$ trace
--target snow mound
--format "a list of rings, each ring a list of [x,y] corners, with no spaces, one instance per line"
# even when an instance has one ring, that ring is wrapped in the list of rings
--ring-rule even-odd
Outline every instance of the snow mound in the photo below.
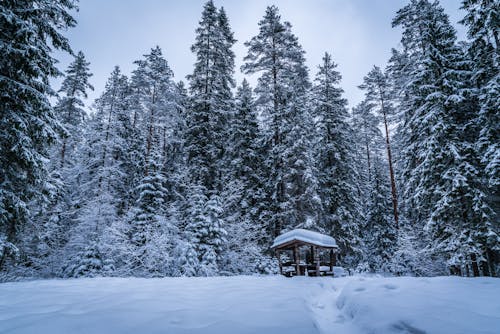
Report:
[[[274,248],[280,245],[288,242],[293,240],[297,240],[305,242],[314,244],[325,247],[337,247],[335,239],[330,236],[326,235],[316,232],[308,230],[302,229],[294,229],[279,236],[275,238],[274,242],[271,248]]]
[[[337,306],[348,319],[357,324],[363,333],[384,334],[393,333],[426,334],[464,334],[469,333],[496,334],[500,333],[500,279],[488,278],[467,278],[451,277],[417,278],[404,277],[396,278],[365,278],[357,277],[346,285],[337,299]]]

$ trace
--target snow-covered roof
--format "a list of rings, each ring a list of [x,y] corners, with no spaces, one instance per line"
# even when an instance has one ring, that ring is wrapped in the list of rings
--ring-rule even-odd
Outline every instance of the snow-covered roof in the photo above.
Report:
[[[330,236],[316,232],[308,230],[302,229],[295,229],[285,233],[275,238],[274,242],[271,248],[275,248],[279,246],[294,240],[300,241],[313,244],[320,246],[327,247],[337,247],[335,239]]]

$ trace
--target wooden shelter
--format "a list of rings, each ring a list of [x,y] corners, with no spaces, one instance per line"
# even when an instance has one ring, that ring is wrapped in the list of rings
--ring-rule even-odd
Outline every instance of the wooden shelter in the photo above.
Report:
[[[338,251],[338,247],[335,241],[332,237],[316,232],[303,229],[296,229],[278,236],[271,247],[274,251],[278,259],[281,274],[289,277],[298,275],[317,276],[334,276],[333,268],[336,264],[336,255]]]

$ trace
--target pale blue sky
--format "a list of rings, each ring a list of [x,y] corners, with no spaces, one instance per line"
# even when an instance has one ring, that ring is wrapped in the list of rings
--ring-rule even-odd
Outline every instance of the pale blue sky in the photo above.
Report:
[[[239,70],[246,52],[243,43],[258,33],[258,22],[263,16],[266,6],[274,4],[280,8],[282,19],[292,22],[293,30],[306,52],[307,62],[312,79],[325,51],[331,53],[343,77],[342,84],[351,107],[361,101],[364,95],[357,87],[373,65],[384,66],[390,54],[390,49],[398,45],[401,31],[391,28],[391,21],[397,10],[405,5],[407,1],[397,0],[214,0],[215,5],[225,7],[237,42],[234,48],[237,58],[236,78],[239,83],[244,77]],[[96,90],[90,93],[88,104],[101,94],[107,79],[114,66],[119,65],[127,76],[134,68],[133,61],[139,59],[153,47],[159,44],[175,75],[176,80],[185,80],[185,76],[191,72],[194,59],[190,49],[205,0],[80,0],[80,11],[74,15],[79,25],[66,33],[75,51],[82,50],[91,63],[90,68],[95,75],[90,79]],[[456,22],[463,17],[459,0],[442,0],[441,2],[459,33],[459,38],[464,38],[464,28]],[[71,58],[66,55],[58,54],[61,69],[65,69]],[[60,80],[56,80],[53,85],[58,88]],[[249,78],[252,84],[256,78]]]

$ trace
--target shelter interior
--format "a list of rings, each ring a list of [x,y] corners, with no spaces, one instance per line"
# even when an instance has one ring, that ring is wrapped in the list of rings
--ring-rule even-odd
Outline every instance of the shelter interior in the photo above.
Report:
[[[289,277],[294,276],[306,275],[307,276],[334,276],[333,268],[336,264],[336,258],[337,248],[321,246],[298,240],[294,240],[287,243],[277,246],[274,250],[279,262],[280,272],[281,274]]]

